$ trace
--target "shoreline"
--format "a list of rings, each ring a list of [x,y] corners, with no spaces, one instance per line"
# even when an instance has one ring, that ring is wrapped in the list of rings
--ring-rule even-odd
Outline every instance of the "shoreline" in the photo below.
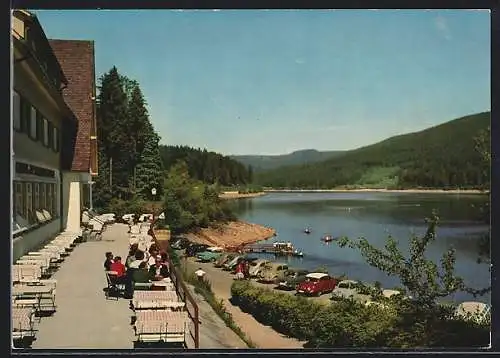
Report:
[[[227,223],[221,224],[217,227],[203,228],[185,235],[189,240],[198,243],[222,247],[225,249],[234,249],[240,246],[254,243],[272,238],[277,233],[275,229],[261,225],[242,221],[232,221]]]
[[[263,196],[267,194],[266,192],[246,193],[240,193],[236,191],[226,191],[228,192],[223,192],[219,194],[219,198],[222,199],[227,200],[236,199],[253,198]]]
[[[422,193],[437,194],[473,194],[475,195],[486,194],[489,192],[476,189],[452,189],[448,190],[442,189],[374,189],[362,188],[360,189],[272,189],[264,190],[265,193],[333,193],[337,192],[341,193],[356,192],[370,192],[393,193],[411,193],[418,194],[416,193],[424,194]]]

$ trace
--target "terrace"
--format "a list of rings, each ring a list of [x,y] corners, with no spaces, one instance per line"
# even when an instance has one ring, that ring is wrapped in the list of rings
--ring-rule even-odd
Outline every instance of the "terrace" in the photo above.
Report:
[[[127,298],[107,299],[105,294],[106,276],[103,269],[104,253],[109,251],[126,258],[129,246],[128,225],[122,224],[107,225],[101,236],[94,241],[85,241],[75,245],[58,270],[50,278],[57,283],[57,295],[53,315],[33,319],[35,340],[31,344],[32,349],[134,349],[138,337],[135,332],[131,320],[135,313],[129,308],[130,302]],[[179,306],[187,304],[185,308],[169,310],[149,309],[135,312],[136,320],[147,320],[140,328],[151,327],[160,322],[164,325],[165,319],[162,315],[179,315],[188,316],[195,309],[199,314],[197,318],[201,321],[198,338],[194,333],[194,322],[188,319],[187,329],[182,339],[186,348],[245,348],[244,343],[214,314],[209,305],[196,295],[194,295],[194,307],[185,297],[191,293],[183,292],[182,285],[172,279],[179,288],[172,287],[170,292],[160,291],[135,291],[133,302],[138,306],[137,300],[139,295],[160,295],[165,292],[180,298]],[[163,347],[178,346],[174,344],[162,344]],[[141,232],[147,231],[148,227],[143,227]],[[196,338],[200,339],[199,344],[195,344]],[[24,286],[16,284],[17,289]]]

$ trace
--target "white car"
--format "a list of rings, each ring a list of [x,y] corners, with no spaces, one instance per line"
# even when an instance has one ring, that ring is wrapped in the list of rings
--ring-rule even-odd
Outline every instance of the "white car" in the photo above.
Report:
[[[206,248],[206,251],[215,252],[223,252],[225,248],[221,247],[213,246],[215,247],[210,247]]]
[[[332,296],[331,299],[346,298],[352,298],[358,294],[359,293],[358,291],[359,283],[358,281],[348,280],[342,280],[344,281],[340,281],[332,292]]]
[[[255,263],[250,266],[249,273],[250,277],[257,277],[259,274],[270,261],[261,259],[255,261]]]
[[[491,305],[480,302],[472,301],[464,302],[459,304],[455,312],[456,317],[461,318],[466,320],[471,319],[475,321],[479,324],[486,322],[491,319]]]

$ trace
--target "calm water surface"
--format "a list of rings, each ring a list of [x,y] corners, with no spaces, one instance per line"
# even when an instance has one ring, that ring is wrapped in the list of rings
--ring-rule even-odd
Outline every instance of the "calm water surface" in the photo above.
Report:
[[[358,252],[348,248],[340,248],[334,243],[324,243],[319,239],[326,233],[336,236],[347,236],[351,238],[366,237],[374,246],[383,247],[388,234],[394,236],[405,251],[408,247],[408,241],[412,234],[421,235],[425,233],[426,226],[424,220],[435,208],[440,218],[436,241],[428,248],[428,257],[438,262],[442,254],[451,246],[455,248],[457,257],[456,270],[466,281],[470,285],[476,288],[482,288],[490,286],[490,275],[487,264],[477,264],[477,237],[486,232],[487,228],[480,220],[475,206],[484,202],[485,197],[480,195],[392,193],[274,193],[261,197],[234,201],[232,204],[240,219],[276,228],[278,237],[267,241],[289,241],[304,252],[304,258],[279,259],[288,261],[290,266],[311,269],[321,266],[327,266],[332,274],[346,274],[351,278],[369,282],[380,281],[384,287],[392,287],[400,285],[398,279],[390,277],[366,264]],[[471,296],[464,293],[457,293],[452,299],[456,301],[472,300]],[[306,227],[312,227],[312,233],[306,236],[302,231]],[[489,296],[483,296],[475,300],[489,302]]]

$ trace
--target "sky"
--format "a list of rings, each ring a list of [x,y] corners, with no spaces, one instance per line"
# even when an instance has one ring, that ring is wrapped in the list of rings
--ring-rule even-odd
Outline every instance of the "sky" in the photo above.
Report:
[[[371,144],[395,135],[416,131],[466,115],[490,110],[490,11],[444,10],[261,10],[180,11],[170,10],[77,10],[35,11],[48,38],[94,40],[97,77],[115,65],[121,74],[138,81],[147,101],[150,118],[163,143],[204,148],[225,154],[283,154],[303,149],[332,150],[347,150]]]

